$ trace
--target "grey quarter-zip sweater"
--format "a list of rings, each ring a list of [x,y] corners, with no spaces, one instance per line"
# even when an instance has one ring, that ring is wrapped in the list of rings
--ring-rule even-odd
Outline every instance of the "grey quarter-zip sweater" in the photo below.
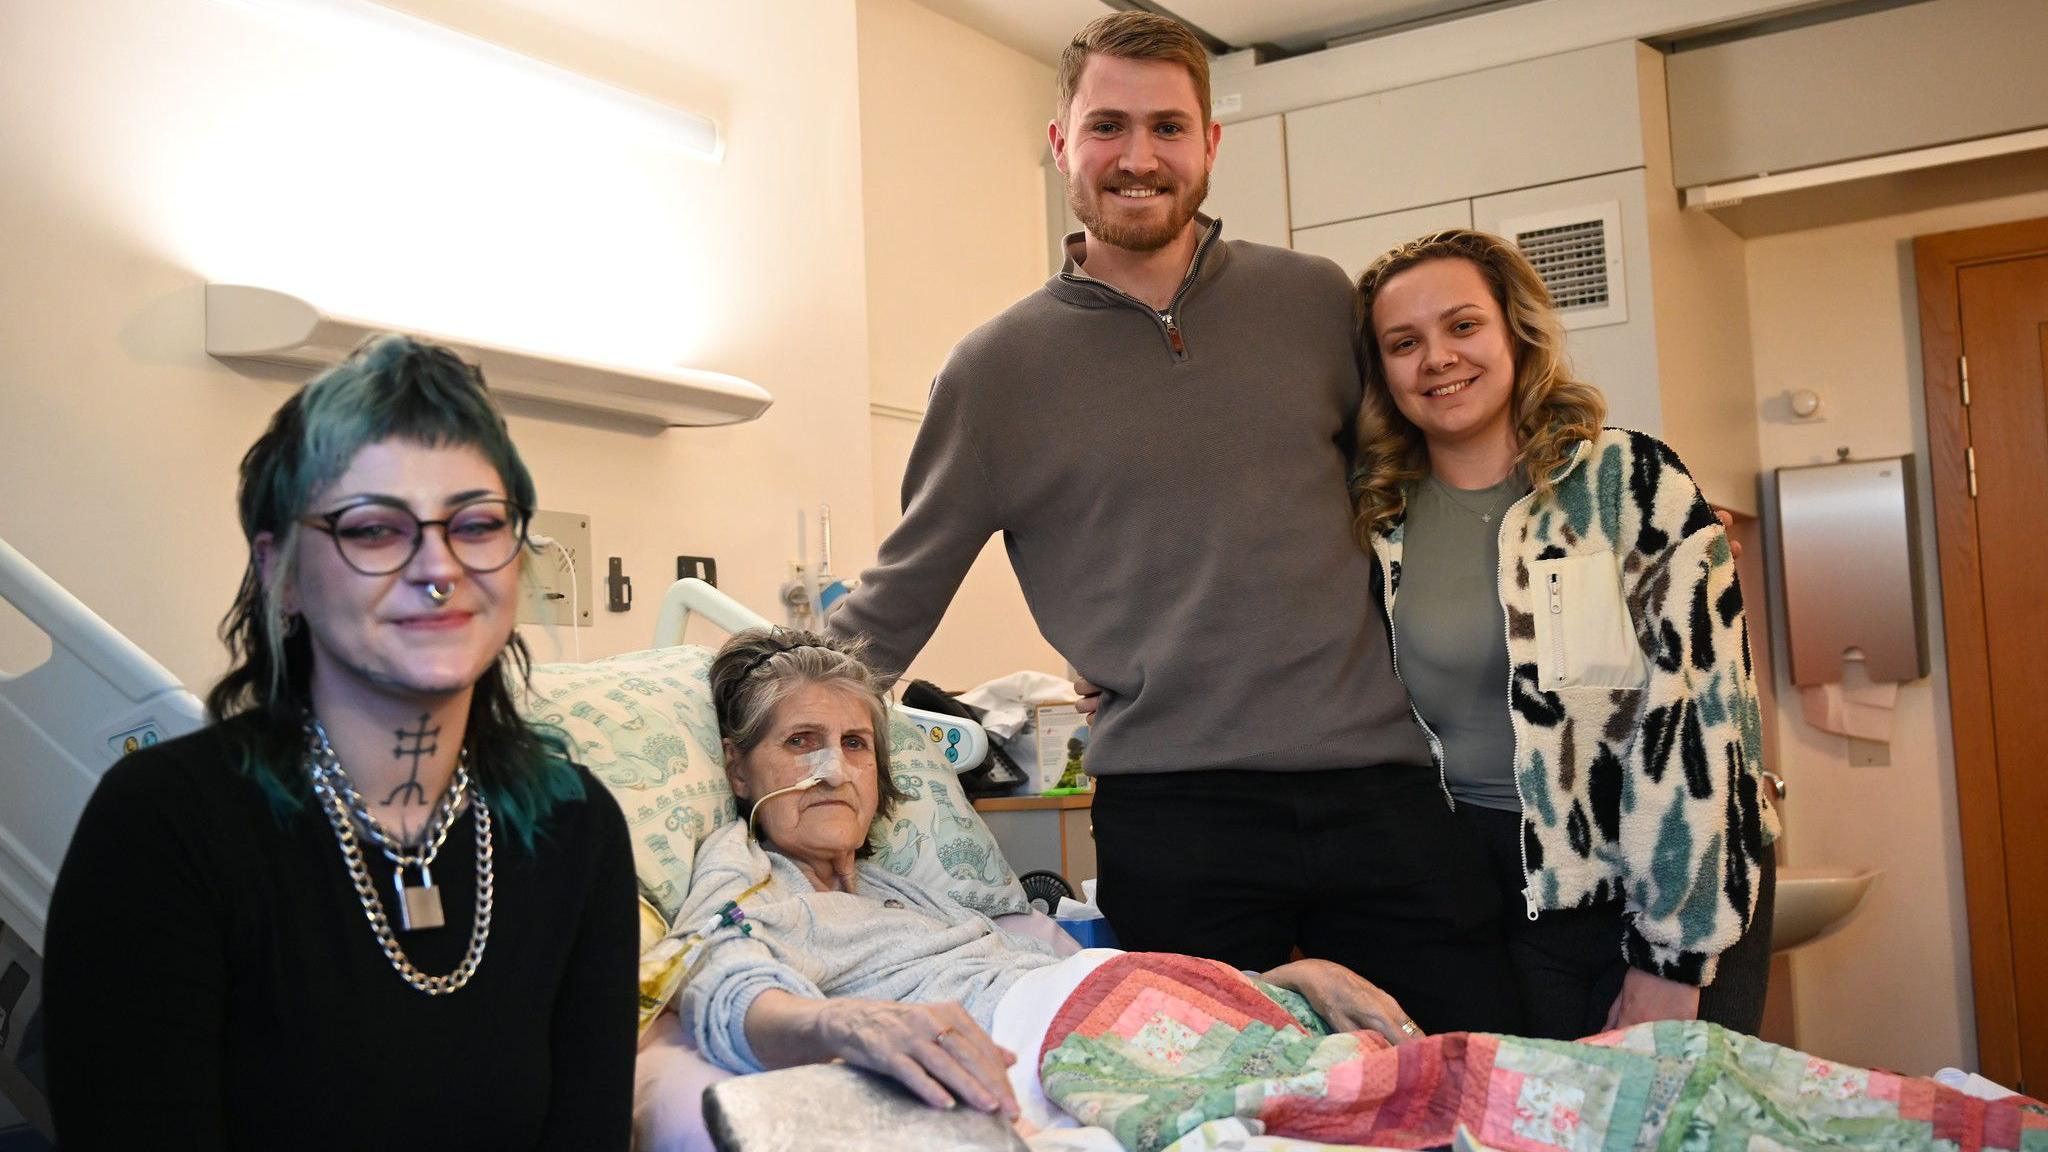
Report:
[[[1431,765],[1430,752],[1397,679],[1367,553],[1353,542],[1345,477],[1360,391],[1351,284],[1333,261],[1221,236],[1220,223],[1197,217],[1204,236],[1175,300],[1161,312],[1083,273],[1078,233],[1061,274],[961,340],[937,375],[903,481],[904,517],[829,623],[835,635],[866,635],[872,663],[897,676],[928,640],[984,543],[1000,532],[1034,619],[1046,639],[1105,694],[1087,761],[1096,776],[1212,769],[1316,770],[1382,764]]]

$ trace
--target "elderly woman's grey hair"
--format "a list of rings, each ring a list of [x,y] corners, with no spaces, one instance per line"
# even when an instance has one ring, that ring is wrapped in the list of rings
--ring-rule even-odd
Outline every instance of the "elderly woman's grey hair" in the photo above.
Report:
[[[767,733],[777,707],[802,686],[816,684],[844,692],[864,705],[872,721],[878,786],[877,820],[890,815],[904,794],[893,779],[889,756],[890,742],[889,703],[878,676],[861,658],[863,646],[859,641],[841,641],[804,630],[756,627],[733,635],[714,657],[710,671],[710,685],[721,738],[743,753],[752,749]],[[739,814],[743,821],[750,815],[750,804],[742,799]],[[864,844],[856,855],[867,856],[870,850]]]

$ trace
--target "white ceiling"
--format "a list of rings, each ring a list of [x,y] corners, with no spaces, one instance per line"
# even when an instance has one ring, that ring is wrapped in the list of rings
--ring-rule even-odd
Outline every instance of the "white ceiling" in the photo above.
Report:
[[[1054,65],[1072,36],[1089,21],[1112,10],[1100,0],[917,0],[921,5],[1042,62]]]
[[[1156,5],[1236,48],[1269,43],[1290,51],[1306,50],[1361,33],[1505,6],[1520,0],[1164,0]],[[1102,0],[918,0],[922,5],[1046,63],[1054,63],[1072,35],[1088,21],[1114,9]]]
[[[1273,44],[1291,52],[1312,49],[1356,34],[1504,6],[1499,0],[1170,0],[1164,6],[1190,24],[1234,46],[1247,47],[1256,44]]]

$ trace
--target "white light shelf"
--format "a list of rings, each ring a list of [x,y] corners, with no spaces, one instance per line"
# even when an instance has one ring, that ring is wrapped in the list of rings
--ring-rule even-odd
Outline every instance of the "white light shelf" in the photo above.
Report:
[[[493,394],[526,398],[575,409],[603,413],[658,427],[710,426],[746,422],[760,417],[774,401],[768,391],[749,381],[721,373],[685,368],[643,368],[606,364],[434,334],[398,324],[327,315],[305,300],[277,290],[243,285],[208,284],[206,291],[206,352],[221,359],[247,359],[300,366],[323,367],[338,363],[369,334],[390,331],[402,332],[452,348],[482,369]]]
[[[1731,207],[1752,198],[1950,165],[2048,148],[2048,128],[2036,129],[1736,180],[1687,187],[1683,191],[1685,207],[1696,210]]]

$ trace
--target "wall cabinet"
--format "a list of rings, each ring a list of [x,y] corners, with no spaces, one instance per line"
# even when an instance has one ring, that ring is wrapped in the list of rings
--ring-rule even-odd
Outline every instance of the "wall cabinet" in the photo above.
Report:
[[[1462,200],[1296,230],[1292,233],[1292,245],[1296,250],[1327,257],[1339,264],[1354,281],[1372,261],[1396,245],[1439,230],[1473,227],[1471,200]]]
[[[1283,117],[1276,115],[1226,125],[1211,176],[1209,194],[1202,211],[1223,222],[1225,237],[1281,247],[1289,244],[1288,178]]]
[[[1286,113],[1287,171],[1292,223],[1298,229],[1600,173],[1644,165],[1634,44],[1623,42],[1542,58]]]
[[[1933,0],[1721,43],[1673,55],[1669,62],[1669,111],[1676,182],[1683,187],[1737,180],[2048,127],[2048,70],[2041,67],[2041,48],[2048,43],[2048,5],[2036,0]]]

